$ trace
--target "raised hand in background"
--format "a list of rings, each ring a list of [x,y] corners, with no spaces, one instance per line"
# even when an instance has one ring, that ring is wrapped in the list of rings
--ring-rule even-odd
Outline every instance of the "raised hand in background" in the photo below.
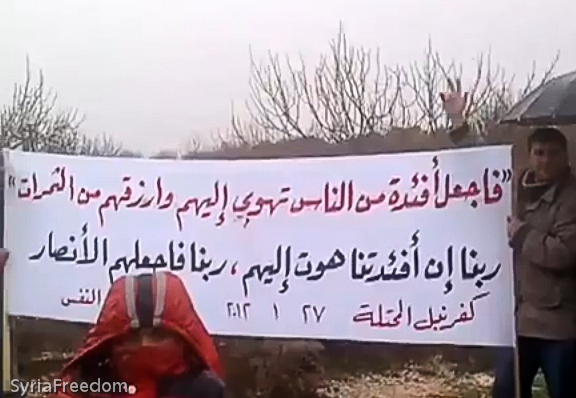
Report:
[[[465,114],[467,109],[469,94],[468,92],[462,93],[461,84],[461,80],[456,78],[456,86],[451,79],[448,79],[448,83],[450,91],[440,93],[441,98],[445,112],[455,128],[461,126],[465,121],[467,115]]]

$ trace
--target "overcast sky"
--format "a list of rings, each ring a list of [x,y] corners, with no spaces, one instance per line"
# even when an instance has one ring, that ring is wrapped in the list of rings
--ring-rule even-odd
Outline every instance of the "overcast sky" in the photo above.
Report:
[[[557,51],[561,51],[558,73],[576,69],[576,0],[227,0],[114,0],[1,0],[0,5],[0,104],[11,100],[13,83],[23,81],[27,54],[34,70],[43,69],[47,85],[58,93],[60,108],[75,107],[87,117],[82,131],[93,134],[105,132],[113,135],[128,147],[147,153],[178,146],[191,134],[207,134],[228,125],[232,101],[241,107],[248,94],[249,46],[257,56],[264,56],[267,50],[295,55],[302,54],[306,62],[314,63],[335,36],[342,21],[349,40],[354,44],[380,48],[385,62],[401,64],[421,59],[429,36],[444,58],[470,63],[476,54],[491,47],[493,57],[511,73],[526,74],[535,59],[542,68],[553,59]]]

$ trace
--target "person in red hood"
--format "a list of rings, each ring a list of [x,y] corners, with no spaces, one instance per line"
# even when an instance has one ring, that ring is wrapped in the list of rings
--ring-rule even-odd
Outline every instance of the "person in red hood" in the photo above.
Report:
[[[128,395],[135,398],[224,398],[223,371],[215,345],[195,310],[191,300],[182,281],[174,274],[166,272],[134,276],[124,276],[112,284],[95,325],[88,333],[76,355],[64,368],[59,377],[59,388],[52,398],[105,397],[120,397]],[[92,388],[87,392],[72,392],[70,386],[74,381],[78,387],[82,382],[115,385],[123,384],[133,386],[131,391],[94,392]]]

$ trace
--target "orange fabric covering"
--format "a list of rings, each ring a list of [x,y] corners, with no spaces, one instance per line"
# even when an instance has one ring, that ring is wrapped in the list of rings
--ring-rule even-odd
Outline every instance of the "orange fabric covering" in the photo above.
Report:
[[[172,331],[181,336],[191,350],[204,365],[222,379],[224,378],[223,369],[214,343],[194,307],[191,299],[181,279],[172,273],[166,272],[166,295],[160,328]],[[58,378],[64,382],[74,382],[79,365],[87,358],[92,357],[107,346],[109,342],[126,334],[130,331],[129,319],[125,301],[126,277],[124,276],[115,281],[109,290],[96,323],[87,334],[82,345],[78,350],[76,355],[64,368]],[[57,397],[71,397],[72,393],[68,390],[56,394]],[[156,279],[153,278],[153,295],[157,295]]]

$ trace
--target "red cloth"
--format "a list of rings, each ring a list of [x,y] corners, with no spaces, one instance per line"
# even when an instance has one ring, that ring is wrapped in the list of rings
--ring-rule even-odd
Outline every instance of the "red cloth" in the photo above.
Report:
[[[181,279],[172,273],[166,272],[166,298],[160,328],[174,332],[181,337],[187,346],[203,364],[220,378],[224,378],[223,369],[215,346],[203,323],[195,310],[191,299]],[[127,334],[130,330],[125,298],[126,277],[122,277],[113,283],[109,290],[96,323],[88,333],[82,345],[75,356],[64,368],[58,378],[65,382],[74,382],[79,365],[87,358],[92,357],[107,346],[112,340]],[[141,398],[156,398],[152,386],[152,378],[148,378],[150,384],[142,380],[138,381],[143,389]],[[169,359],[164,356],[157,355],[151,358],[156,360],[157,365],[171,367],[169,363],[173,358]],[[55,397],[66,398],[75,397],[69,390],[57,393]],[[153,293],[156,297],[156,280],[154,277],[153,288]]]
[[[173,340],[167,340],[153,345],[134,347],[120,347],[113,350],[111,360],[120,378],[135,387],[136,391],[133,398],[155,398],[157,393],[156,388],[156,380],[165,376],[178,376],[182,375],[190,369],[185,358],[183,347]]]

